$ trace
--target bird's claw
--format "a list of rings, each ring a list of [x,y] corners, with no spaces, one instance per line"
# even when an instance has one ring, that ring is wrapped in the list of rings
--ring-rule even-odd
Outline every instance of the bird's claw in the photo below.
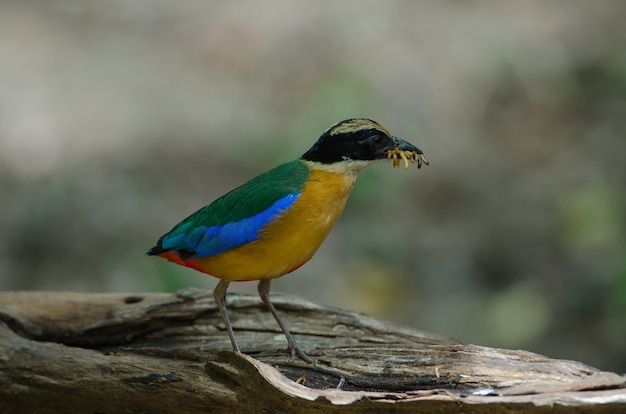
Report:
[[[290,343],[288,347],[288,352],[290,353],[290,357],[288,358],[288,362],[293,362],[296,356],[302,360],[310,364],[314,364],[314,360],[309,357],[312,356],[320,356],[324,354],[320,351],[305,352],[295,343]]]

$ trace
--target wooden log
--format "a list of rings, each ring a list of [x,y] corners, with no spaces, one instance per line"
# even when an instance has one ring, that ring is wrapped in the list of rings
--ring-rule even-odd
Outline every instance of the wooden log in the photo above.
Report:
[[[552,359],[526,351],[497,349],[463,344],[447,338],[339,309],[319,306],[298,298],[273,295],[274,303],[304,350],[322,352],[313,365],[297,360],[287,361],[285,338],[258,298],[245,295],[229,295],[227,300],[230,314],[243,354],[233,353],[210,291],[188,289],[172,294],[91,294],[60,292],[0,292],[0,413],[249,413],[333,413],[392,412],[401,413],[462,412],[466,413],[521,412],[575,412],[608,413],[626,412],[626,377],[593,368],[578,362]]]

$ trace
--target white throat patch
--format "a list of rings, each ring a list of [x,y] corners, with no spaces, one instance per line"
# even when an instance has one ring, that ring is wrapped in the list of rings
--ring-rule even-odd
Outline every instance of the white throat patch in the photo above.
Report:
[[[361,171],[380,160],[353,160],[347,157],[343,157],[343,161],[336,162],[329,164],[306,160],[303,160],[310,168],[315,169],[322,170],[334,173],[347,174],[357,176]]]

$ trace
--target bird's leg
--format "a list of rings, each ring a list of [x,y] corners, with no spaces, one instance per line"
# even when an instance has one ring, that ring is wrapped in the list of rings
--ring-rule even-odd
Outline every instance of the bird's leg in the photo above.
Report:
[[[290,360],[292,360],[296,354],[299,358],[308,363],[313,363],[314,361],[303,351],[301,349],[279,316],[276,310],[270,300],[269,293],[271,283],[271,279],[262,279],[258,285],[258,290],[260,297],[279,325],[287,339],[288,343],[288,349],[291,353]]]
[[[221,314],[223,319],[234,351],[239,353],[241,352],[235,338],[232,326],[228,316],[225,302],[226,292],[230,282],[225,280],[220,280],[216,286],[213,291],[216,304]]]

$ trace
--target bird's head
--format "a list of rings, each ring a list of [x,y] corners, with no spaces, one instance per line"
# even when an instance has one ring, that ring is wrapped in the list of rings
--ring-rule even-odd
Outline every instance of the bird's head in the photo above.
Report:
[[[408,162],[417,163],[418,167],[428,163],[421,150],[409,143],[393,135],[381,125],[373,120],[362,118],[353,118],[336,123],[328,128],[311,148],[303,155],[301,159],[330,167],[334,166],[341,169],[359,171],[378,160],[392,158],[394,166],[399,166],[400,160],[404,161],[405,167],[408,167]]]

